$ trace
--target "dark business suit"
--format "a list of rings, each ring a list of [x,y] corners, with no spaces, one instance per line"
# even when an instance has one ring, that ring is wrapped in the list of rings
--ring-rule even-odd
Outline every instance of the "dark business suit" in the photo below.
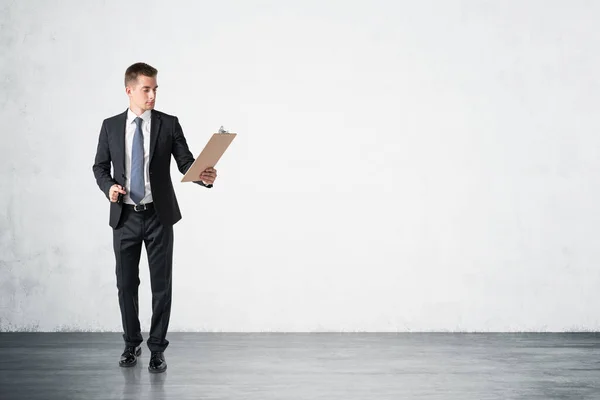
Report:
[[[148,210],[136,211],[130,205],[110,202],[109,224],[113,229],[113,242],[116,261],[116,278],[124,333],[123,337],[127,346],[138,346],[143,340],[140,330],[138,303],[139,269],[142,242],[146,244],[152,291],[152,316],[148,346],[151,351],[164,351],[169,343],[166,338],[170,316],[172,284],[173,225],[182,218],[169,172],[172,154],[180,171],[183,175],[195,160],[189,149],[177,117],[154,110],[151,112],[149,168],[149,177],[153,202]],[[125,137],[127,116],[126,112],[104,120],[101,128],[93,171],[98,185],[108,199],[110,187],[115,184],[125,187]],[[211,188],[213,184],[207,185],[199,181],[195,183]],[[115,174],[111,176],[111,163]]]

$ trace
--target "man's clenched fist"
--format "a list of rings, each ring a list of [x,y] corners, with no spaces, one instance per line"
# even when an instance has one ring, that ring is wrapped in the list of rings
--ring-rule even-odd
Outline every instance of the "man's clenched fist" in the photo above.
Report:
[[[117,184],[115,184],[110,188],[109,193],[109,200],[112,202],[117,202],[119,193],[123,194],[127,194],[123,187]]]

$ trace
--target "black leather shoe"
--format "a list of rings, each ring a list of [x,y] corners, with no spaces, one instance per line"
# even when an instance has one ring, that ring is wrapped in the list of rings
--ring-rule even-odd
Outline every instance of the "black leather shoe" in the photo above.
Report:
[[[119,363],[119,367],[134,367],[137,363],[137,358],[142,354],[141,346],[134,347],[132,346],[126,346],[124,351],[121,356]]]
[[[164,353],[162,352],[153,352],[155,351],[151,352],[151,357],[148,368],[149,372],[154,373],[159,373],[164,372],[167,368],[167,364],[164,357]]]

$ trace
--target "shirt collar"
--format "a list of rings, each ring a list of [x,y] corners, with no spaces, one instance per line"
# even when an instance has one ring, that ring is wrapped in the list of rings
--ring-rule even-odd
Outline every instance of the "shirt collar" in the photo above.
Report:
[[[140,117],[143,120],[144,124],[149,123],[151,119],[151,110],[146,110],[142,115],[141,113]],[[137,116],[136,114],[132,112],[130,108],[128,108],[127,115],[127,123],[128,125],[132,123]]]

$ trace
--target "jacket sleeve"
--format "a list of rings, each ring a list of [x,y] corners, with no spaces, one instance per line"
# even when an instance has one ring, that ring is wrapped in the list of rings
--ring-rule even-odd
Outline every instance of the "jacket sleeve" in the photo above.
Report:
[[[177,117],[174,117],[172,152],[179,170],[183,174],[185,174],[195,160],[190,150],[189,149],[180,124]],[[212,184],[207,185],[202,181],[193,181],[195,183],[208,188],[213,188]]]
[[[117,183],[113,178],[111,174],[111,158],[108,140],[108,136],[106,126],[106,119],[102,125],[99,136],[97,150],[94,164],[92,168],[97,183],[99,187],[104,193],[108,200],[109,197],[109,191],[111,186]]]

